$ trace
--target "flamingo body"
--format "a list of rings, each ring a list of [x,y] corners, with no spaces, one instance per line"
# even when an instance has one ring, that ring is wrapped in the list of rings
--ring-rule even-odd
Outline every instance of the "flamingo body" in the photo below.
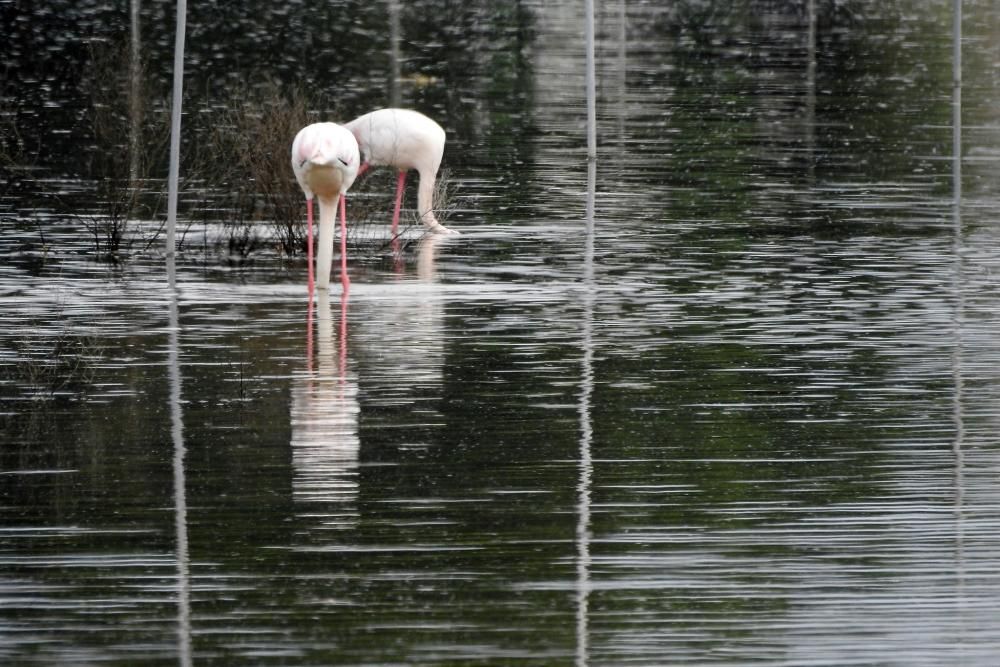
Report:
[[[319,237],[316,258],[316,286],[322,289],[328,289],[332,263],[334,224],[338,199],[341,207],[341,281],[345,288],[350,284],[346,269],[346,221],[344,196],[357,177],[360,161],[359,147],[353,134],[342,126],[328,122],[311,124],[299,131],[293,142],[291,156],[293,170],[307,200],[309,225],[308,235],[310,286],[312,290],[312,203],[314,198],[319,199]]]
[[[423,224],[432,231],[440,233],[457,233],[441,224],[434,215],[433,200],[434,188],[438,170],[442,159],[446,135],[443,129],[437,123],[421,113],[409,109],[387,108],[371,112],[355,119],[345,125],[355,137],[365,161],[359,172],[363,172],[370,166],[393,166],[399,173],[393,222],[393,234],[397,227],[402,194],[407,171],[414,169],[419,173],[418,202],[418,213]]]

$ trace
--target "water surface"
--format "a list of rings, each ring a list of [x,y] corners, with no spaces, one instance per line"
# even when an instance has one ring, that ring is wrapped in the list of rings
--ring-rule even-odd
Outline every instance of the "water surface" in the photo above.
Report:
[[[224,227],[202,215],[189,195],[185,239],[172,272],[157,248],[136,242],[121,263],[102,262],[81,220],[97,209],[97,190],[75,156],[101,151],[81,128],[89,84],[73,79],[87,37],[127,37],[125,11],[82,7],[82,24],[59,20],[59,2],[17,18],[3,111],[17,122],[32,168],[7,169],[0,200],[1,397],[0,502],[0,658],[12,664],[450,664],[991,665],[1000,649],[1000,495],[996,492],[1000,343],[996,335],[1000,147],[995,7],[965,2],[965,63],[959,126],[953,112],[949,3],[908,1],[877,9],[819,4],[811,47],[807,12],[778,3],[677,3],[664,10],[623,2],[602,7],[598,17],[599,157],[590,167],[584,158],[582,13],[574,3],[468,4],[440,24],[441,2],[402,8],[400,103],[434,114],[450,133],[445,161],[455,201],[449,222],[462,236],[424,239],[412,228],[397,259],[384,247],[390,211],[369,225],[351,260],[352,287],[307,300],[304,263],[263,248],[244,261],[215,248]],[[337,28],[314,30],[326,8],[192,8],[189,129],[218,102],[210,92],[243,76],[294,78],[342,90],[336,111],[347,117],[389,101],[386,8],[343,3]],[[169,4],[143,3],[150,77],[169,77]],[[315,61],[258,47],[306,33]],[[29,46],[54,35],[52,61],[28,60]],[[158,221],[137,222],[140,239],[152,238]],[[357,196],[374,197],[387,180],[372,180]]]

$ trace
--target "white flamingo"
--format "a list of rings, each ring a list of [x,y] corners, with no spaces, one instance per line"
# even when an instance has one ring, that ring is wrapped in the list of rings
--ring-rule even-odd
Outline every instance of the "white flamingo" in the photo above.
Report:
[[[350,280],[347,272],[346,249],[346,214],[345,195],[357,176],[360,162],[359,147],[354,135],[342,126],[328,122],[311,124],[298,132],[292,145],[291,162],[296,178],[306,197],[308,226],[307,241],[309,268],[309,293],[313,292],[313,198],[319,198],[319,245],[316,255],[316,286],[320,289],[328,289],[332,265],[334,223],[339,199],[341,219],[341,283],[345,291],[349,288]]]
[[[429,230],[438,233],[455,234],[459,233],[441,224],[434,215],[433,198],[437,174],[442,158],[445,141],[445,132],[437,123],[421,113],[409,109],[387,108],[367,113],[344,125],[354,136],[365,159],[357,174],[362,174],[371,166],[392,166],[398,170],[397,186],[391,234],[396,235],[402,198],[407,172],[415,168],[419,174],[419,183],[417,200],[419,218]]]

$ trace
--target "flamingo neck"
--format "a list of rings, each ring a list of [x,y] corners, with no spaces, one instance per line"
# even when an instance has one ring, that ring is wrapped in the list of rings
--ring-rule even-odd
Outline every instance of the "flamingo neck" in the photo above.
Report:
[[[319,224],[322,225],[335,223],[339,200],[339,196],[333,197],[317,197],[319,204]]]
[[[319,203],[319,230],[316,257],[316,286],[320,289],[327,289],[329,285],[333,255],[333,242],[335,231],[335,223],[337,207],[337,198],[323,197],[318,197]]]

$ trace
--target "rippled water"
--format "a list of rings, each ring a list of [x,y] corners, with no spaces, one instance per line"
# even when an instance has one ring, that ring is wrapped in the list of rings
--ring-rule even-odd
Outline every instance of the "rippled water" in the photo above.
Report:
[[[74,138],[51,148],[54,157],[0,192],[0,296],[6,324],[0,336],[0,659],[9,664],[542,664],[993,665],[1000,650],[1000,444],[998,440],[1000,152],[997,9],[986,3],[966,3],[962,128],[952,117],[950,4],[920,1],[874,9],[818,3],[815,72],[808,70],[807,16],[777,4],[675,3],[662,10],[623,2],[603,7],[598,17],[599,157],[590,172],[584,157],[582,15],[575,2],[466,6],[449,29],[404,35],[404,64],[442,79],[400,91],[403,103],[434,112],[450,134],[445,160],[457,204],[449,222],[462,236],[409,240],[399,261],[359,252],[348,297],[336,289],[307,306],[304,263],[261,252],[242,265],[202,250],[219,228],[194,223],[172,274],[154,247],[115,265],[97,260],[89,234],[50,195],[86,200],[93,190],[61,166]],[[337,72],[358,105],[386,80],[345,61]],[[8,106],[29,138],[47,125],[34,125],[23,72],[8,89]],[[56,130],[72,133],[73,96],[51,84]],[[423,30],[438,2],[403,15],[404,32]],[[299,26],[312,12],[293,3],[268,25]],[[367,40],[383,14],[347,5]],[[282,74],[289,69],[244,45],[245,57]],[[193,40],[197,62],[229,61]],[[35,14],[32,22],[71,37],[74,31]],[[192,30],[227,24],[218,8]],[[951,158],[956,135],[965,159]]]

